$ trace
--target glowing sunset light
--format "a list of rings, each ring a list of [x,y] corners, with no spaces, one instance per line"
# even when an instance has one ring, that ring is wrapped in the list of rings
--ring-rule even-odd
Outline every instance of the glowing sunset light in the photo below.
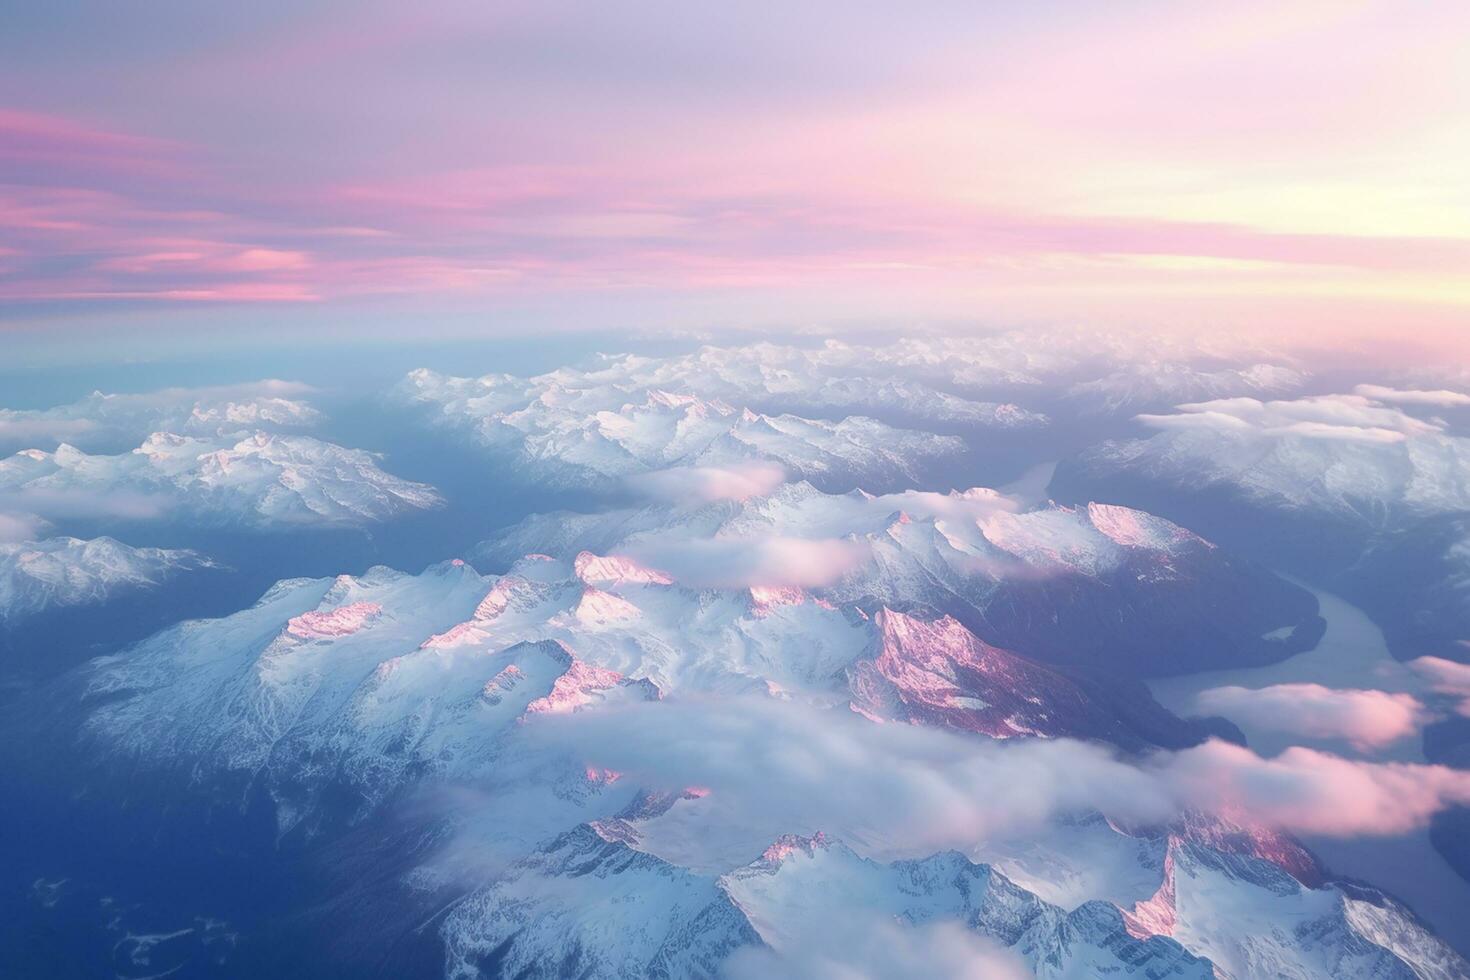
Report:
[[[445,3],[407,15],[386,3],[354,9],[350,32],[327,7],[269,9],[241,18],[165,5],[143,18],[108,10],[72,31],[52,11],[32,10],[0,42],[0,294],[12,322],[43,323],[80,309],[93,319],[142,302],[177,317],[196,304],[266,303],[328,308],[369,298],[420,308],[552,309],[572,296],[609,298],[609,320],[627,319],[630,289],[688,322],[770,320],[786,308],[818,320],[870,315],[1014,319],[1079,317],[1175,326],[1189,303],[1214,323],[1374,335],[1361,304],[1436,343],[1456,343],[1470,297],[1470,72],[1456,42],[1470,30],[1470,14],[1451,5],[1407,11],[1382,3],[1241,4],[1198,11],[1135,3],[1105,10],[1052,2],[1022,11],[941,6],[915,13],[753,6],[713,13],[657,4],[592,11],[559,5]]]

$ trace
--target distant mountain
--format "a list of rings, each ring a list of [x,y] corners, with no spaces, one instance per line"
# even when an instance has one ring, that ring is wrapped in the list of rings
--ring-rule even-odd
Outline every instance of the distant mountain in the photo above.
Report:
[[[1066,398],[1091,414],[1116,414],[1165,409],[1181,403],[1244,396],[1283,395],[1297,391],[1307,383],[1307,375],[1298,369],[1276,364],[1258,363],[1243,367],[1200,367],[1184,362],[1141,359],[1126,364],[1100,377],[1072,384],[1066,391]]]
[[[527,481],[605,491],[621,489],[611,481],[673,466],[728,466],[759,462],[777,464],[792,473],[833,484],[877,481],[911,483],[930,466],[963,455],[966,446],[957,438],[894,427],[867,417],[844,415],[833,421],[782,414],[762,414],[712,396],[648,386],[608,383],[597,378],[581,378],[564,371],[532,380],[492,376],[478,379],[449,378],[424,370],[414,371],[399,388],[400,398],[434,410],[434,420],[466,435],[481,451],[501,455]]]
[[[208,565],[208,561],[191,551],[131,547],[106,536],[84,541],[66,536],[16,543],[0,543],[0,624],[7,624],[46,610],[101,603],[133,591],[156,588],[180,572]]]
[[[27,449],[0,461],[0,493],[13,507],[42,513],[109,515],[122,520],[167,518],[214,527],[278,528],[312,526],[352,526],[381,521],[403,512],[440,505],[440,497],[431,487],[397,478],[383,471],[372,454],[307,437],[260,432],[226,437],[195,437],[155,431],[134,451],[115,455],[90,455],[64,443],[53,452]]]
[[[164,431],[200,436],[259,430],[299,430],[319,424],[322,414],[300,397],[313,391],[308,385],[283,381],[268,380],[243,384],[189,388],[173,388],[141,393],[105,393],[97,391],[77,401],[44,409],[21,410],[0,408],[0,444],[42,446],[61,442],[89,446],[96,442],[136,441],[153,432]]]
[[[1104,443],[1060,463],[1050,488],[1060,499],[1106,499],[1146,507],[1237,545],[1243,544],[1312,570],[1330,569],[1355,562],[1375,537],[1428,518],[1470,511],[1470,439],[1453,434],[1441,420],[1411,415],[1398,405],[1352,393],[1267,402],[1245,397],[1182,405],[1176,413],[1140,418],[1160,431],[1148,438]]]
[[[1470,606],[1465,599],[1470,560],[1470,439],[1456,433],[1424,398],[1450,398],[1451,392],[1420,392],[1359,385],[1358,393],[1269,402],[1241,398],[1183,406],[1175,414],[1141,417],[1160,432],[1146,439],[1104,443],[1059,464],[1050,489],[1060,499],[1105,499],[1146,507],[1352,597],[1383,627],[1394,652],[1405,659],[1432,652],[1447,656],[1469,656],[1459,641],[1470,638]]]

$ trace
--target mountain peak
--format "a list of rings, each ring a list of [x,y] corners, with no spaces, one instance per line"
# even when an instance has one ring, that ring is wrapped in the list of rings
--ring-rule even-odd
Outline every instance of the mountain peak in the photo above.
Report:
[[[818,851],[828,849],[832,844],[821,830],[810,836],[791,834],[783,835],[775,840],[761,855],[760,862],[769,865],[779,865],[794,855],[803,854],[809,857],[814,856]]]

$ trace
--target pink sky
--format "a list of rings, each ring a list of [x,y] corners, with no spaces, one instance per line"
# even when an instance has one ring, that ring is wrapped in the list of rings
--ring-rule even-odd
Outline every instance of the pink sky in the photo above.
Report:
[[[547,319],[574,308],[578,326],[651,321],[688,325],[942,318],[1004,322],[1057,319],[1341,337],[1384,335],[1462,351],[1470,321],[1470,111],[1470,7],[1344,2],[1186,6],[1159,3],[889,6],[748,4],[720,10],[670,3],[584,6],[504,3],[253,5],[249,11],[160,2],[147,17],[101,3],[86,17],[29,9],[0,41],[0,298],[8,322],[44,325],[154,309],[160,322],[250,303],[304,310],[517,311]]]

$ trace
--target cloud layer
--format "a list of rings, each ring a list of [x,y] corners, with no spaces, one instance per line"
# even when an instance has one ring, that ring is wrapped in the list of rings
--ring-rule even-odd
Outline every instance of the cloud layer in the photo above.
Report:
[[[0,511],[0,544],[19,542],[36,539],[49,527],[49,523],[35,514],[24,512]]]
[[[1375,401],[1397,404],[1429,406],[1444,408],[1465,407],[1470,406],[1470,394],[1444,389],[1401,389],[1369,384],[1359,384],[1354,389],[1355,394]]]
[[[1448,807],[1470,803],[1470,773],[1442,766],[1401,763],[1376,763],[1350,760],[1304,747],[1293,747],[1265,760],[1244,747],[1213,741],[1163,760],[1157,771],[1175,799],[1188,806],[1247,818],[1293,832],[1343,837],[1400,834],[1424,826],[1432,815]]]
[[[1179,405],[1177,415],[1146,414],[1137,416],[1140,421],[1154,428],[1180,430],[1205,430],[1238,437],[1250,435],[1260,437],[1298,436],[1319,439],[1366,443],[1397,443],[1411,437],[1441,433],[1442,426],[1415,418],[1394,407],[1386,406],[1360,394],[1338,394],[1287,400],[1264,401],[1245,397]]]
[[[1429,682],[1431,690],[1437,693],[1461,699],[1456,708],[1460,714],[1470,717],[1470,665],[1460,663],[1443,658],[1426,656],[1408,662],[1407,666]]]
[[[727,963],[722,975],[731,980],[907,980],[920,977],[942,980],[1022,980],[1033,975],[1017,955],[965,928],[960,922],[939,922],[908,926],[881,916],[834,905],[835,914],[823,917],[819,927],[808,930],[800,944],[781,953],[760,946],[738,950]]]
[[[754,461],[747,464],[721,467],[703,466],[674,467],[631,476],[626,481],[631,490],[654,499],[677,503],[686,503],[691,501],[710,502],[720,500],[744,501],[752,497],[765,495],[787,479],[786,471],[779,465]]]
[[[666,573],[678,582],[691,588],[794,587],[808,588],[828,585],[859,565],[869,552],[867,546],[861,541],[768,536],[764,537],[667,540],[654,540],[629,546],[624,552],[637,561]]]
[[[1335,836],[1398,834],[1421,826],[1444,807],[1470,802],[1470,774],[1439,766],[1355,761],[1297,746],[1269,759],[1219,740],[1176,753],[1161,753],[1135,765],[1096,745],[1066,740],[987,742],[906,725],[875,723],[794,703],[733,699],[658,702],[589,712],[533,723],[529,735],[594,764],[625,773],[641,784],[680,791],[689,786],[707,787],[699,825],[712,841],[745,840],[752,848],[783,833],[823,831],[881,853],[907,857],[1025,831],[1061,814],[1094,809],[1137,825],[1164,821],[1193,808],[1292,831]]]
[[[1220,714],[1243,725],[1316,739],[1343,739],[1360,749],[1377,749],[1417,732],[1428,718],[1423,705],[1410,694],[1358,689],[1335,689],[1312,683],[1288,683],[1253,690],[1235,685],[1204,690],[1196,698],[1196,706],[1204,714]]]

